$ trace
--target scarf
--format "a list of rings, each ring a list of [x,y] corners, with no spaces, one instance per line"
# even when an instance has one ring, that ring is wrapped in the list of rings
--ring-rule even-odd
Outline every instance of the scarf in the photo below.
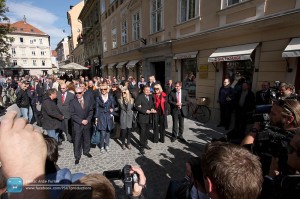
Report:
[[[163,112],[164,114],[165,112],[165,106],[164,108],[165,101],[166,93],[163,92],[159,95],[155,94],[155,97],[154,98],[156,110],[157,110],[160,105]]]

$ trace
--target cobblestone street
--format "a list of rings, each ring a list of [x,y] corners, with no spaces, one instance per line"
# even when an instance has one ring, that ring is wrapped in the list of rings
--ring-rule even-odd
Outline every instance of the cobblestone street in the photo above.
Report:
[[[213,138],[217,138],[222,136],[224,132],[224,128],[216,128],[214,124],[208,124],[204,125],[200,123],[187,119],[185,119],[185,126],[184,137],[187,141],[187,143],[183,143],[178,141],[171,143],[170,139],[172,126],[172,120],[171,116],[168,116],[168,124],[167,135],[165,143],[153,143],[150,138],[148,145],[153,149],[149,150],[146,150],[146,154],[142,156],[137,147],[139,136],[136,132],[133,133],[132,145],[133,146],[131,150],[122,150],[119,139],[110,139],[110,152],[100,153],[100,149],[97,147],[91,149],[92,158],[87,158],[86,156],[82,156],[79,165],[74,165],[73,145],[65,141],[59,148],[60,157],[58,161],[58,166],[61,168],[69,168],[72,173],[78,172],[82,172],[87,174],[92,173],[103,173],[104,171],[122,169],[126,164],[133,165],[139,165],[143,170],[147,178],[147,188],[143,191],[147,199],[161,198],[165,198],[165,196],[170,179],[179,179],[185,176],[185,162],[192,156],[198,156],[202,153],[204,145]],[[117,198],[125,198],[123,188],[123,183],[119,180],[115,180],[113,183],[116,189]]]

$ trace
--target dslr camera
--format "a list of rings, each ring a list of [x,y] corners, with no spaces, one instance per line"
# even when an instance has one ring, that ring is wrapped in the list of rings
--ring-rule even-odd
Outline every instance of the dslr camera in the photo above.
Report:
[[[134,183],[138,183],[139,181],[139,177],[137,173],[135,171],[132,175],[131,173],[130,175],[131,165],[126,165],[122,168],[124,169],[116,170],[105,171],[104,170],[103,175],[110,180],[122,180],[124,184],[124,188],[126,193],[126,195],[132,195],[133,187]]]

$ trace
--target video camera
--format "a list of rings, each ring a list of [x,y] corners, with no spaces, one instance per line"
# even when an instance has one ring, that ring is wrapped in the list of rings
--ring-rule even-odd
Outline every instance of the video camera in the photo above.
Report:
[[[261,128],[265,128],[266,125],[267,127],[270,123],[269,113],[270,113],[272,106],[272,104],[269,104],[265,105],[257,105],[255,109],[255,112],[253,116],[253,121],[255,122],[259,122],[261,127]]]
[[[131,167],[130,165],[126,165],[122,168],[124,169],[116,170],[104,171],[103,174],[105,177],[111,180],[122,180],[124,184],[124,188],[126,193],[126,195],[132,195],[132,192],[134,183],[138,183],[139,181],[139,177],[137,173],[135,172],[132,174],[130,174]]]
[[[255,138],[254,145],[254,153],[255,153],[260,156],[263,155],[278,157],[282,157],[287,156],[288,152],[287,149],[288,145],[294,134],[294,132],[285,130],[284,129],[272,126],[266,126],[264,130],[257,133]]]

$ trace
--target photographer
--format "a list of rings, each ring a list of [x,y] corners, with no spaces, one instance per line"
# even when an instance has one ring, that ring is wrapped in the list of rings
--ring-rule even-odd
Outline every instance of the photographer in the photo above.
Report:
[[[271,126],[275,126],[283,129],[286,130],[292,129],[300,127],[300,102],[295,99],[284,99],[286,100],[282,100],[274,101],[269,115],[270,119],[270,124]],[[254,143],[255,137],[257,133],[258,132],[262,130],[259,122],[255,122],[252,129],[251,129],[249,133],[243,140],[241,144],[241,145],[252,144]]]
[[[298,131],[293,137],[290,142],[288,146],[288,156],[287,161],[288,171],[287,173],[280,170],[279,162],[278,158],[272,158],[272,162],[270,166],[269,175],[265,176],[261,196],[261,198],[264,199],[295,198],[299,197],[299,191],[296,187],[300,180],[300,174],[299,176],[300,168],[300,132]]]

